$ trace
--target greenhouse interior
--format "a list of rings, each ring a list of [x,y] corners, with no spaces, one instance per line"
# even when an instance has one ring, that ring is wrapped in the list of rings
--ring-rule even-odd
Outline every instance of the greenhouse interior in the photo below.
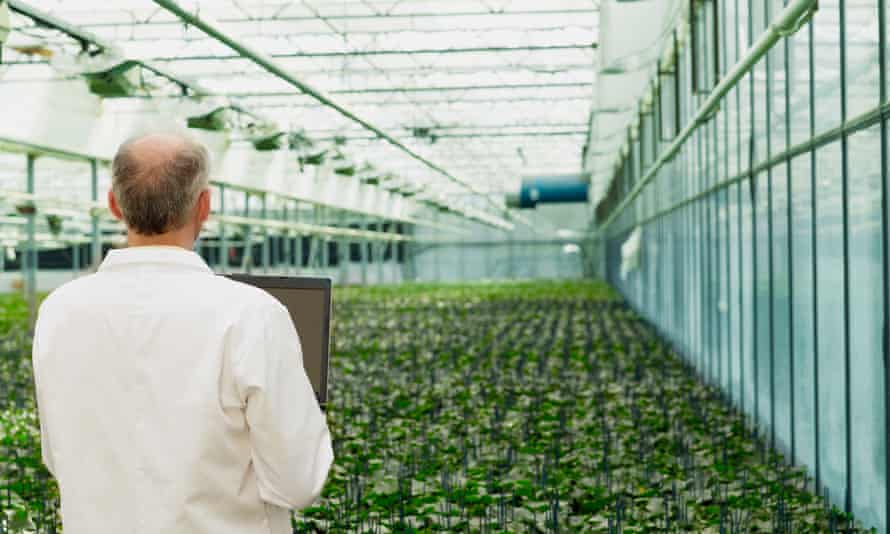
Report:
[[[889,0],[0,0],[0,534],[421,532],[512,533],[887,533],[890,407],[890,95]],[[66,422],[43,420],[52,388],[36,385],[36,326],[58,290],[109,278],[103,260],[137,246],[130,211],[114,209],[122,143],[152,136],[177,136],[208,154],[209,211],[189,254],[217,275],[328,282],[327,332],[324,412],[334,460],[312,503],[286,507],[287,529],[202,529],[182,519],[167,474],[147,474],[148,490],[107,480],[105,492],[152,503],[123,515],[96,493],[84,511],[87,481],[50,468],[44,430],[86,434],[123,399],[112,398]],[[86,464],[94,457],[55,436],[60,447]],[[239,488],[220,488],[185,499],[189,506]],[[115,379],[99,365],[81,387]],[[51,349],[75,359],[86,352],[69,346]],[[120,433],[130,432],[130,421],[116,420]]]

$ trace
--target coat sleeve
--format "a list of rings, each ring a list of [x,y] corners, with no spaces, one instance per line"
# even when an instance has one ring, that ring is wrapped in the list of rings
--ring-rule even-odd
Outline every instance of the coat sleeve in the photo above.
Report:
[[[300,509],[311,505],[320,495],[333,460],[331,438],[327,424],[303,366],[300,340],[289,314],[284,306],[275,301],[269,303],[264,312],[248,319],[249,333],[243,338],[251,341],[242,346],[240,360],[235,366],[235,380],[244,405],[251,445],[253,465],[257,476],[260,496],[267,503],[285,508]]]

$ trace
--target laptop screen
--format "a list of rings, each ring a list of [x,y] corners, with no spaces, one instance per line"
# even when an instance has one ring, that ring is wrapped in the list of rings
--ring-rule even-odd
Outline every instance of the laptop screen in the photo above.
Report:
[[[331,302],[331,280],[326,278],[257,276],[229,274],[229,278],[261,288],[279,300],[288,310],[299,335],[302,349],[304,368],[321,406],[325,405],[327,401],[328,367],[330,338]]]

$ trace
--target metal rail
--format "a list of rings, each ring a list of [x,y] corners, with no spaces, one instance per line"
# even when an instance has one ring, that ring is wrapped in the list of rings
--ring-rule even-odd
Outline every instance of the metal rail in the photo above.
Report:
[[[434,18],[495,16],[495,17],[532,15],[539,16],[559,16],[574,17],[594,14],[599,12],[599,8],[582,8],[580,9],[563,9],[523,10],[512,11],[487,9],[474,11],[444,12],[426,12],[378,14],[363,14],[325,15],[329,20],[365,20],[384,19],[388,20]],[[221,23],[250,23],[267,21],[276,22],[317,21],[315,16],[280,16],[278,17],[232,18],[219,19]],[[132,27],[133,23],[129,21],[85,24],[85,27],[114,27],[121,26]],[[179,25],[178,21],[161,20],[142,23],[147,26],[162,26]]]
[[[533,52],[550,51],[581,50],[594,50],[598,47],[597,43],[571,43],[567,44],[515,46],[494,46],[476,47],[408,49],[404,50],[394,49],[343,51],[329,51],[278,53],[268,54],[271,59],[303,58],[334,58],[364,56],[393,55],[440,55],[473,53],[477,54],[486,53]],[[222,55],[159,56],[150,58],[151,61],[164,62],[199,61],[216,61],[244,59],[241,55],[236,54]]]

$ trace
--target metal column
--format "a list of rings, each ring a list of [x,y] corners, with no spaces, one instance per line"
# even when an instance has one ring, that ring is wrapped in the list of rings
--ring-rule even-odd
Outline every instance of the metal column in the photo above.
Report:
[[[369,248],[370,246],[370,241],[366,238],[362,238],[360,242],[361,279],[363,287],[368,285],[368,259],[370,252]],[[367,231],[370,230],[370,226],[367,222],[367,218],[363,218],[363,224],[360,222],[360,227]]]
[[[97,213],[91,213],[91,255],[90,259],[92,264],[93,269],[97,269],[102,260],[102,245],[99,224],[99,218]],[[94,203],[98,203],[98,164],[97,160],[91,160],[91,199]]]
[[[229,247],[228,238],[226,230],[226,226],[224,222],[219,222],[219,253],[220,255],[219,268],[222,273],[227,273],[229,266],[228,256],[229,254]],[[221,216],[225,216],[225,184],[219,184],[219,193],[220,197],[219,206],[219,213]]]
[[[392,279],[393,283],[399,283],[399,278],[398,273],[399,273],[398,250],[399,242],[394,239],[390,244],[391,254],[391,262],[393,267],[392,272]],[[398,224],[393,220],[392,227],[392,232],[396,237],[398,234]]]
[[[328,239],[326,235],[322,235],[318,237],[321,250],[321,267],[323,272],[327,272],[330,266]],[[317,219],[316,224],[326,225],[326,209],[320,206],[316,208],[316,213],[320,215]]]
[[[340,239],[337,244],[337,256],[340,275],[339,280],[341,284],[346,284],[348,277],[349,264],[351,259],[351,242],[348,237]],[[349,228],[349,214],[345,212],[341,211],[340,221],[342,227]]]
[[[386,242],[382,241],[377,244],[378,248],[378,259],[377,264],[378,280],[378,284],[383,284],[385,280],[384,279],[384,267],[386,246]],[[381,236],[384,234],[384,221],[381,219],[379,223],[379,226],[378,230]]]
[[[242,258],[242,272],[251,273],[253,263],[252,232],[253,229],[251,225],[246,225],[244,228],[244,244],[243,248],[244,252]],[[245,191],[245,196],[244,217],[250,217],[250,200],[251,196],[249,191]]]
[[[285,230],[282,239],[282,250],[284,257],[284,275],[290,274],[291,260],[291,230]],[[284,222],[288,222],[289,214],[287,201],[285,201],[282,207],[282,219]]]
[[[262,264],[263,272],[267,274],[270,266],[270,237],[268,228],[264,226],[262,229],[263,240],[262,247]],[[261,217],[264,221],[267,217],[267,196],[264,192],[261,196]]]
[[[79,242],[75,243],[72,243],[72,273],[75,279],[78,276],[81,264],[80,251],[81,244]]]
[[[516,279],[516,264],[515,245],[512,231],[508,238],[508,259],[509,263],[508,272],[508,279]]]
[[[459,259],[460,265],[459,269],[460,277],[461,281],[466,281],[467,277],[466,268],[466,252],[467,246],[463,243],[465,239],[462,235],[459,240],[462,242],[459,246]]]
[[[24,272],[26,299],[28,304],[29,318],[29,325],[32,330],[36,320],[36,285],[37,255],[35,236],[35,213],[36,207],[31,199],[29,211],[26,215],[26,249],[22,257],[22,268]],[[28,153],[27,159],[26,192],[33,195],[35,191],[35,164],[36,156]]]
[[[294,239],[295,253],[294,263],[295,265],[295,274],[299,274],[303,266],[303,235],[298,232]],[[294,212],[295,216],[295,222],[299,222],[300,215],[299,208],[299,204],[298,200],[295,204],[295,208]]]

